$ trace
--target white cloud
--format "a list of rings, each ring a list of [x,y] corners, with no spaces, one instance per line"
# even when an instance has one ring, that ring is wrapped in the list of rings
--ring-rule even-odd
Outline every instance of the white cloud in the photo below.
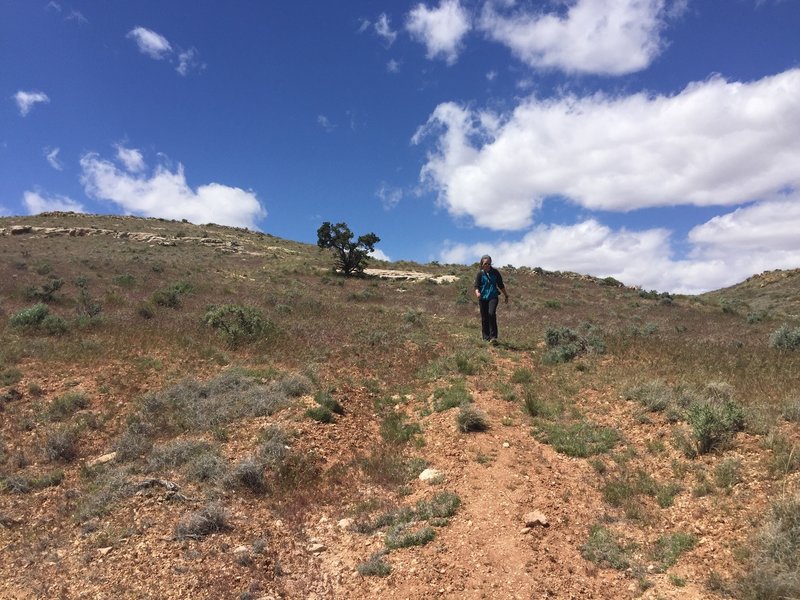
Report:
[[[393,59],[389,60],[386,67],[388,72],[392,73],[396,73],[399,72],[400,68],[400,63],[396,60]]]
[[[69,12],[71,13],[65,17],[65,20],[70,21],[75,21],[80,24],[84,24],[88,23],[88,19],[79,11],[73,9]]]
[[[385,182],[381,182],[381,183],[376,191],[376,197],[379,198],[384,209],[388,211],[396,207],[403,197],[403,191],[399,188],[391,186]]]
[[[471,22],[469,14],[460,4],[459,0],[441,0],[439,7],[435,9],[430,9],[423,4],[419,4],[407,15],[406,28],[414,39],[425,45],[427,49],[427,58],[433,59],[441,56],[450,66],[456,62],[461,48],[462,39],[469,31],[471,27]]]
[[[172,52],[172,47],[168,40],[163,36],[149,29],[140,26],[131,30],[126,36],[135,41],[140,51],[154,59],[159,60],[168,57]]]
[[[63,171],[63,166],[59,160],[58,155],[60,152],[60,148],[56,148],[52,149],[48,148],[45,148],[44,151],[45,156],[50,166],[59,171]]]
[[[675,16],[681,6],[685,7],[685,0],[670,2],[666,0],[568,0],[566,13],[528,13],[519,11],[509,17],[496,12],[493,2],[486,2],[478,26],[492,39],[508,46],[521,61],[535,68],[559,69],[568,72],[620,75],[645,69],[659,55],[665,45],[660,36],[667,18]]]
[[[127,171],[134,173],[141,173],[146,167],[146,165],[142,153],[137,149],[126,148],[119,144],[116,145],[117,153],[117,159],[123,164]]]
[[[689,232],[689,240],[699,248],[704,255],[723,256],[730,253],[784,251],[794,253],[797,262],[796,266],[800,266],[800,197],[800,191],[794,191],[778,198],[738,209],[727,214],[715,217],[703,224],[695,227]]]
[[[19,90],[13,97],[16,102],[22,117],[26,116],[36,103],[49,103],[50,99],[45,93],[36,91],[25,91]]]
[[[418,143],[428,135],[437,134],[437,145],[421,171],[421,179],[438,191],[438,200],[454,216],[471,217],[477,225],[495,229],[523,229],[531,225],[534,211],[547,196],[562,196],[586,208],[619,211],[668,205],[734,205],[768,197],[782,189],[800,187],[800,103],[800,69],[795,69],[750,83],[728,82],[719,77],[692,84],[675,96],[653,96],[642,93],[616,98],[599,95],[539,100],[534,97],[525,100],[509,115],[469,110],[450,102],[439,105],[411,141]]]
[[[85,212],[82,205],[66,196],[58,195],[53,195],[49,197],[44,197],[40,191],[25,191],[23,197],[23,202],[27,209],[29,214],[33,215],[45,212],[56,211],[71,212]]]
[[[317,122],[326,132],[330,133],[336,129],[336,125],[330,121],[330,119],[326,116],[321,114],[317,116]]]
[[[214,222],[220,224],[257,229],[256,222],[267,214],[254,192],[215,183],[203,185],[194,190],[187,183],[182,164],[173,172],[162,166],[156,167],[150,177],[144,175],[127,173],[119,169],[110,162],[102,159],[97,154],[91,153],[81,157],[82,174],[81,178],[86,194],[91,197],[110,201],[120,206],[126,213],[175,219],[185,218],[196,223]]]
[[[381,250],[376,248],[371,253],[370,251],[369,256],[378,260],[382,260],[384,261],[391,262],[391,258],[387,255]]]
[[[178,65],[175,70],[181,75],[186,76],[189,71],[194,68],[202,69],[205,66],[200,64],[197,57],[199,52],[194,48],[190,48],[189,50],[183,51],[178,54]]]
[[[498,265],[512,264],[516,266],[540,267],[552,271],[571,271],[602,277],[613,277],[628,285],[637,285],[643,288],[676,293],[696,294],[732,285],[764,270],[779,268],[796,268],[800,261],[800,243],[796,243],[792,249],[776,249],[746,252],[736,251],[722,239],[717,246],[696,249],[689,259],[676,259],[672,257],[670,232],[664,229],[652,229],[641,231],[613,230],[592,219],[572,225],[541,225],[526,233],[520,240],[468,245],[462,244],[448,244],[441,257],[442,261],[468,264],[477,261],[482,254],[490,254]]]
[[[378,19],[374,26],[376,34],[383,39],[387,44],[387,46],[391,46],[395,41],[397,37],[397,32],[392,30],[389,17],[383,12]]]

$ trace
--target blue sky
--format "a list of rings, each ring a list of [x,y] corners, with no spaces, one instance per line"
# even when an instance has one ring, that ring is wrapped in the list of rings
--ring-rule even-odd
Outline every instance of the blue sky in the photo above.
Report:
[[[380,255],[396,260],[472,263],[488,251],[498,265],[532,266],[609,276],[644,288],[694,293],[733,284],[763,270],[800,266],[800,0],[436,0],[432,2],[316,1],[135,1],[0,0],[0,215],[19,215],[58,210],[154,216],[244,226],[311,244],[322,221],[347,222],[355,233],[378,233]]]

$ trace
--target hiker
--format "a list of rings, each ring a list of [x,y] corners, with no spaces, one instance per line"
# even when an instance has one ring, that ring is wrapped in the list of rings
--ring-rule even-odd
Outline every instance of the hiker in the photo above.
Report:
[[[496,314],[500,291],[504,296],[506,304],[509,298],[500,272],[492,267],[492,258],[488,255],[483,255],[480,260],[480,269],[476,275],[474,286],[475,294],[479,302],[481,318],[483,340],[488,341],[492,344],[497,344],[498,328]]]

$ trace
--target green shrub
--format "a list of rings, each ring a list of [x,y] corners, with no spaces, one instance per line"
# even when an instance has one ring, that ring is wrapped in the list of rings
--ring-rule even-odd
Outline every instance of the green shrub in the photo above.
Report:
[[[552,419],[558,417],[563,411],[563,406],[560,402],[543,400],[536,392],[533,388],[527,386],[524,390],[523,405],[525,412],[532,417],[541,417],[547,419]]]
[[[234,487],[239,487],[246,488],[254,492],[259,493],[263,492],[266,488],[266,482],[264,474],[264,465],[262,461],[252,457],[246,457],[236,463],[230,473],[226,478],[226,483]]]
[[[316,421],[322,423],[332,423],[335,418],[333,412],[328,408],[324,406],[316,406],[311,408],[307,409],[306,414],[307,416]]]
[[[533,373],[530,369],[524,368],[518,368],[513,371],[510,379],[511,383],[520,384],[526,384],[531,382],[533,378]]]
[[[155,291],[151,296],[152,302],[156,305],[171,308],[180,308],[182,301],[182,296],[192,290],[192,285],[185,282],[179,282]]]
[[[62,287],[64,282],[63,279],[57,278],[50,278],[40,287],[34,287],[30,288],[25,292],[28,299],[46,303],[53,301],[55,293]]]
[[[722,489],[728,491],[734,486],[742,481],[741,470],[741,460],[734,458],[726,458],[716,466],[714,474],[714,479],[717,486]]]
[[[553,364],[569,362],[583,352],[604,353],[606,349],[606,344],[599,329],[589,323],[583,323],[577,331],[564,327],[548,328],[545,334],[545,340],[549,350],[543,355],[542,362],[546,364]]]
[[[712,396],[706,399],[694,401],[687,410],[687,420],[691,426],[698,453],[703,454],[708,453],[727,444],[735,434],[744,428],[744,412],[742,408],[730,399]]]
[[[237,347],[245,343],[255,341],[270,331],[273,327],[270,321],[264,319],[260,311],[252,307],[228,304],[210,307],[205,314],[204,319],[205,324],[219,331],[231,347]]]
[[[384,561],[382,557],[385,555],[385,551],[374,554],[369,560],[358,564],[356,568],[359,574],[364,577],[371,576],[385,577],[391,573],[391,565]]]
[[[648,411],[655,412],[660,412],[666,410],[670,405],[672,401],[672,391],[665,383],[658,381],[652,381],[629,387],[623,393],[623,397],[627,400],[635,400],[644,406]]]
[[[344,410],[340,403],[328,392],[320,391],[314,395],[314,399],[317,404],[327,409],[331,412],[340,415],[344,414]]]
[[[789,350],[791,351],[800,349],[800,326],[793,329],[785,324],[769,336],[769,343],[770,347],[782,350]]]
[[[61,421],[69,417],[76,412],[89,406],[89,401],[85,394],[81,392],[68,392],[54,399],[49,406],[47,410],[47,414],[50,419],[54,421]]]
[[[415,515],[419,519],[427,520],[440,518],[448,518],[454,515],[461,503],[459,496],[452,492],[444,491],[434,495],[430,500],[421,500],[417,502]]]
[[[435,537],[435,531],[430,527],[426,526],[415,530],[408,524],[400,524],[391,528],[387,533],[385,539],[385,544],[388,549],[395,549],[416,546],[422,546],[432,541]]]
[[[19,369],[11,367],[0,371],[0,386],[9,386],[13,385],[18,382],[22,379],[22,373]]]
[[[42,322],[49,313],[49,309],[47,305],[43,303],[38,303],[30,307],[22,310],[16,313],[11,316],[9,322],[12,327],[21,328],[36,328],[40,326]]]

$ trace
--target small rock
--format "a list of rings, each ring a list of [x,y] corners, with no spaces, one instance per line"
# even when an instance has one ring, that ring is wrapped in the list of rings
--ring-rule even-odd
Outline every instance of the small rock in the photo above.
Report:
[[[101,554],[99,555],[105,556],[111,551],[113,547],[102,547],[104,548],[99,548],[98,551]]]
[[[418,477],[420,481],[428,482],[437,480],[441,479],[443,475],[440,471],[431,468],[427,468]]]
[[[318,554],[326,550],[326,546],[324,544],[320,543],[314,543],[316,544],[311,544],[308,548],[308,549],[311,553]]]
[[[504,447],[502,448],[510,448],[510,443],[508,442],[504,442],[502,446]]]
[[[530,527],[541,526],[545,527],[549,526],[548,520],[544,514],[537,510],[527,513],[523,518],[526,527]]]
[[[530,533],[531,529],[530,527],[524,527],[520,529],[520,534],[525,535],[529,533]]]
[[[348,529],[353,525],[354,521],[353,519],[349,518],[345,518],[340,520],[337,524],[339,528],[344,529]]]

